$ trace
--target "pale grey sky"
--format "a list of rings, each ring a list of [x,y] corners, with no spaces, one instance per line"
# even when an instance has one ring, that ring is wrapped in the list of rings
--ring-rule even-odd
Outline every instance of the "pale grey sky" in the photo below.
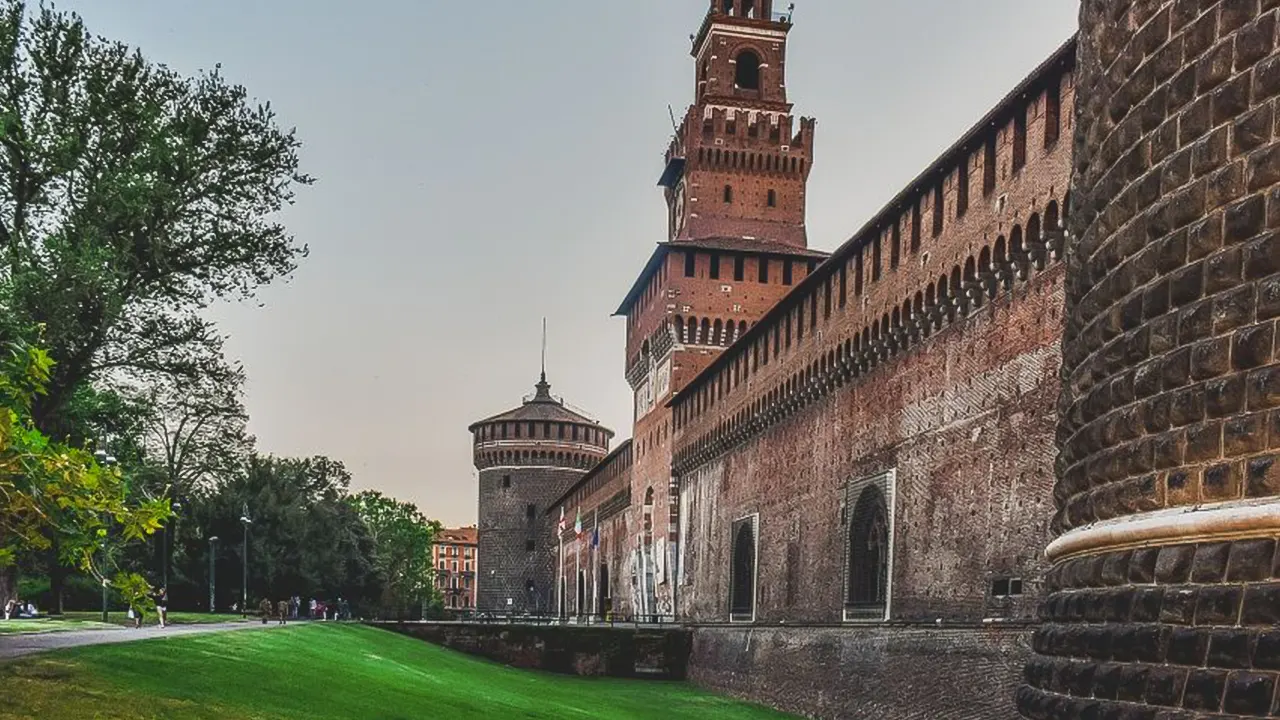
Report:
[[[286,214],[287,224],[313,251],[292,281],[263,291],[264,306],[219,307],[217,317],[230,336],[229,350],[249,371],[248,404],[261,450],[286,455],[324,454],[346,462],[359,488],[373,487],[410,501],[448,525],[475,522],[476,502],[468,423],[516,405],[537,379],[541,317],[549,320],[548,374],[554,391],[628,437],[632,401],[623,377],[624,323],[611,315],[665,229],[665,211],[657,180],[671,132],[667,104],[679,115],[692,98],[694,73],[688,39],[706,11],[706,0],[560,0],[556,2],[397,0],[65,0],[57,5],[83,14],[91,31],[141,47],[149,57],[187,73],[222,63],[224,74],[276,108],[282,124],[299,128],[304,170],[319,179]],[[815,162],[809,185],[809,238],[814,248],[834,249],[1075,30],[1079,0],[798,0],[789,49],[787,85],[797,113],[818,118]]]

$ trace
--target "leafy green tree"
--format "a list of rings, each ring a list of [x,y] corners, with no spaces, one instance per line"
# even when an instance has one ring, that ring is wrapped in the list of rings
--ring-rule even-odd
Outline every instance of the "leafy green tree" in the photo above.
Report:
[[[434,567],[432,563],[432,546],[441,527],[440,522],[428,520],[414,504],[388,497],[377,491],[367,490],[352,496],[349,501],[367,527],[376,547],[376,564],[386,581],[382,601],[384,608],[401,610],[421,605],[430,600],[434,592]]]
[[[251,455],[243,471],[221,483],[195,490],[179,524],[183,549],[174,562],[183,565],[180,576],[192,579],[187,587],[171,587],[176,593],[175,603],[201,605],[207,596],[209,536],[220,538],[216,568],[221,608],[241,600],[242,528],[239,519],[246,508],[250,519],[248,557],[249,597],[252,606],[263,596],[277,601],[294,595],[332,600],[341,597],[356,604],[376,602],[382,593],[382,577],[375,564],[376,548],[363,521],[347,501],[350,476],[341,463],[322,457],[299,459]]]
[[[89,380],[117,382],[140,373],[216,380],[226,369],[221,357],[222,337],[201,312],[217,298],[251,298],[257,288],[292,272],[305,252],[278,221],[278,211],[292,202],[295,189],[312,181],[299,171],[295,133],[279,129],[271,107],[251,101],[244,88],[227,82],[217,69],[187,78],[122,44],[91,35],[78,16],[45,6],[29,10],[21,0],[0,0],[0,169],[0,284],[5,284],[8,308],[24,325],[43,325],[48,352],[59,360],[31,411],[35,426],[59,440],[72,431],[66,411],[75,392]]]
[[[14,567],[20,551],[52,548],[56,539],[60,561],[90,574],[100,582],[110,582],[113,575],[119,587],[138,587],[142,580],[120,570],[113,561],[121,544],[141,540],[156,532],[171,514],[167,497],[151,497],[139,500],[118,468],[101,466],[88,451],[51,441],[33,425],[29,410],[41,394],[55,364],[46,352],[26,344],[11,343],[0,367],[0,571]],[[14,588],[0,586],[0,600],[7,599]]]

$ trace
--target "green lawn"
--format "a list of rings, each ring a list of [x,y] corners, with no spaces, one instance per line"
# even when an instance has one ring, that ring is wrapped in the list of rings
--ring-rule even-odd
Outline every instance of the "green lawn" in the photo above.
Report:
[[[40,618],[38,619],[11,619],[7,621],[0,620],[0,635],[26,634],[95,629],[114,627],[114,625],[85,619],[71,619],[67,618],[59,619]]]
[[[775,712],[705,693],[683,683],[576,678],[511,669],[388,632],[362,626],[328,624],[178,637],[60,651],[0,665],[0,719],[79,720],[86,717],[102,720],[280,720],[466,718],[642,718],[726,720],[788,717]]]
[[[231,622],[239,622],[243,619],[240,614],[229,614],[221,613],[215,614],[192,612],[169,612],[169,623],[180,625],[185,624],[205,624]],[[100,624],[101,618],[101,611],[68,611],[63,614],[62,618],[66,620],[95,622]],[[131,626],[133,621],[129,620],[126,611],[111,611],[108,616],[108,622],[112,625]],[[144,619],[144,624],[153,625],[158,624],[158,619],[155,613],[148,613]],[[249,619],[255,619],[253,615]]]

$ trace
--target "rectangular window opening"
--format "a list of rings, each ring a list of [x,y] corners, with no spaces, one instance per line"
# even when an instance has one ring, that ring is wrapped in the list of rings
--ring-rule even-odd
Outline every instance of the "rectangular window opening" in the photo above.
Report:
[[[788,259],[783,262],[783,284],[788,286],[792,284],[793,279],[792,266],[792,261]]]
[[[719,279],[720,275],[720,256],[716,253],[712,253],[710,256],[710,264],[709,277],[712,279]]]
[[[744,280],[745,270],[745,257],[741,255],[734,255],[734,282],[741,282]]]
[[[966,153],[959,164],[957,172],[957,187],[956,218],[962,217],[967,211],[969,200],[969,170],[970,156]]]
[[[1046,92],[1045,123],[1045,148],[1050,147],[1058,140],[1061,128],[1060,118],[1061,106],[1061,96],[1060,79],[1054,79]]]
[[[901,243],[900,222],[895,220],[891,233],[891,247],[890,268],[895,269],[898,267],[901,253]]]
[[[984,150],[983,185],[983,195],[988,195],[995,189],[997,178],[997,134],[993,133],[987,140]]]
[[[685,263],[684,272],[685,277],[695,277],[696,269],[696,253],[689,251],[684,254]]]
[[[758,261],[758,281],[761,283],[769,283],[769,257],[761,256]]]
[[[1013,172],[1017,172],[1026,164],[1026,146],[1027,124],[1026,119],[1027,111],[1026,107],[1020,107],[1014,116],[1014,135],[1012,165]]]
[[[913,254],[919,251],[921,242],[922,229],[921,228],[921,207],[922,199],[917,198],[912,207],[911,228],[911,236],[910,249]]]
[[[935,238],[942,233],[944,222],[944,193],[941,181],[934,189],[932,205],[932,233]]]

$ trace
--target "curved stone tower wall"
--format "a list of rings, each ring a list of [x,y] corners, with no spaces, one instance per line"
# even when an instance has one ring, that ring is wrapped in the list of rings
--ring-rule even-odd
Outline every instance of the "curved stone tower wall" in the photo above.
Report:
[[[1054,530],[1042,626],[1016,702],[1026,718],[1175,718],[1276,717],[1280,643],[1280,593],[1275,553],[1280,524],[1280,381],[1275,322],[1280,313],[1280,149],[1277,133],[1280,57],[1276,51],[1279,0],[1084,1],[1081,13],[1075,166],[1067,248],[1068,280]]]

